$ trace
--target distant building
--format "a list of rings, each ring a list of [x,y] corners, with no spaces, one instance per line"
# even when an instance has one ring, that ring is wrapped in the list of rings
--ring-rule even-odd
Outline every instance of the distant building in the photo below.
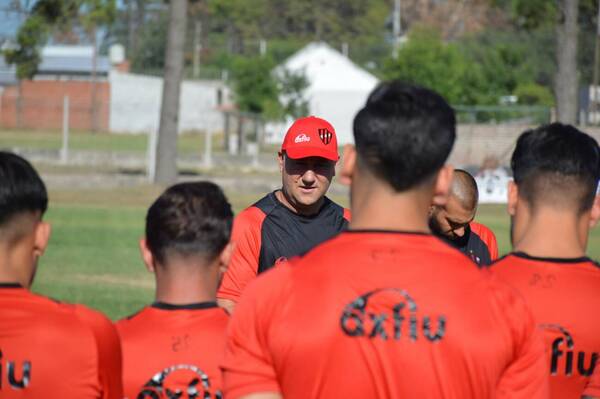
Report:
[[[92,46],[63,46],[47,46],[41,50],[41,61],[34,79],[22,81],[19,90],[15,67],[6,65],[5,61],[0,59],[0,125],[6,128],[20,127],[38,129],[59,129],[62,125],[62,106],[64,97],[68,95],[70,104],[70,127],[78,129],[108,130],[110,93],[107,77],[111,68],[107,57],[96,56],[95,80],[91,80],[94,74],[93,50]]]
[[[308,45],[293,55],[276,69],[276,74],[285,69],[293,73],[301,73],[305,75],[309,84],[305,94],[308,101],[310,114],[321,117],[329,121],[336,130],[340,144],[353,142],[352,124],[355,115],[364,105],[369,94],[378,83],[378,79],[374,76],[354,63],[341,53],[323,42],[315,42]],[[279,142],[283,139],[287,126],[277,126],[273,125],[268,127],[269,141]],[[288,127],[293,122],[288,121]]]

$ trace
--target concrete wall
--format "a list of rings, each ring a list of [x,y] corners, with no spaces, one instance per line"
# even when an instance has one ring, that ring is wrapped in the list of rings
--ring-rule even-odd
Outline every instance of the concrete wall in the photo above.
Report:
[[[6,87],[2,92],[0,98],[0,126],[6,128],[20,127],[34,129],[61,129],[63,122],[63,100],[65,96],[69,96],[70,108],[69,122],[71,128],[88,130],[92,128],[92,82],[83,80],[36,80],[21,82],[20,115],[18,104],[19,95],[17,86]],[[104,131],[108,130],[110,96],[109,83],[105,81],[96,82],[96,118],[98,130]]]
[[[144,132],[158,129],[160,117],[160,107],[162,96],[163,78],[132,74],[113,71],[110,76],[111,88],[110,120],[110,131],[115,132],[129,133]],[[223,99],[227,100],[227,90],[221,82],[215,81],[183,81],[180,99],[179,131],[223,131],[223,114],[217,110],[218,105],[217,100],[219,89],[223,94]]]
[[[457,139],[450,157],[450,162],[459,166],[481,166],[488,157],[493,157],[497,159],[501,165],[508,165],[517,139],[521,133],[533,126],[522,125],[459,125],[458,130]],[[581,130],[593,136],[600,142],[600,127],[585,127],[579,126]]]

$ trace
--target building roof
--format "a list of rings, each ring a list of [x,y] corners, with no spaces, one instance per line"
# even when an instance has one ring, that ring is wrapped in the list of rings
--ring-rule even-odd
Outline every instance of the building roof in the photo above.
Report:
[[[335,49],[323,42],[314,42],[309,44],[286,60],[278,69],[286,69],[294,73],[304,73],[309,83],[309,92],[322,91],[364,91],[369,92],[378,84],[378,79],[374,76],[354,63],[348,58]]]
[[[52,75],[73,76],[91,76],[93,68],[92,62],[93,56],[93,48],[90,46],[45,46],[41,52],[41,59],[36,76]],[[14,65],[7,65],[3,57],[0,55],[0,85],[9,85],[16,84],[16,69]],[[98,76],[107,76],[110,70],[110,64],[108,58],[104,56],[98,56],[96,64],[96,72]]]

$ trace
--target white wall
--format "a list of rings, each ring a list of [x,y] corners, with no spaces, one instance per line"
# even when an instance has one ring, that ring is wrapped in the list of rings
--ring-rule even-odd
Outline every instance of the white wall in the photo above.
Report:
[[[162,94],[163,79],[159,77],[131,74],[112,71],[110,75],[110,117],[109,126],[111,132],[132,133],[146,132],[158,129],[160,116],[160,106]],[[220,82],[212,81],[183,81],[180,99],[179,132],[191,130],[216,132],[223,130],[223,117],[221,112],[217,110],[217,91],[220,87],[224,92],[223,99],[227,99],[226,90]]]

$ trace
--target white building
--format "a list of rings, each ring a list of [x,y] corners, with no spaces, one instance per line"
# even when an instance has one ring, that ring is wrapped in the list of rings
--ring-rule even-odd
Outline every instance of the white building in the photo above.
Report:
[[[364,105],[368,95],[378,83],[378,79],[368,72],[358,66],[345,56],[325,43],[311,43],[293,55],[277,68],[275,74],[284,69],[294,73],[303,73],[307,79],[309,84],[304,96],[308,101],[310,114],[328,120],[336,130],[339,144],[353,143],[352,125],[354,116]],[[268,140],[274,142],[281,142],[286,131],[292,121],[288,121],[285,126],[271,126],[267,128]]]

